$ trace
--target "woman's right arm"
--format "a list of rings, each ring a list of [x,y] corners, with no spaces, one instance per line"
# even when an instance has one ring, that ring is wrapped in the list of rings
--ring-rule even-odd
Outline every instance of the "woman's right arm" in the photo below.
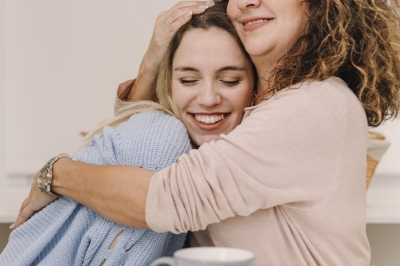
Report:
[[[214,5],[214,1],[181,1],[168,10],[160,13],[157,18],[154,26],[153,33],[149,46],[142,60],[136,80],[133,82],[131,81],[121,84],[118,90],[118,95],[119,99],[127,101],[142,100],[152,100],[154,95],[155,84],[162,58],[172,38],[179,28],[188,22],[192,17],[192,15],[202,13],[209,7]]]

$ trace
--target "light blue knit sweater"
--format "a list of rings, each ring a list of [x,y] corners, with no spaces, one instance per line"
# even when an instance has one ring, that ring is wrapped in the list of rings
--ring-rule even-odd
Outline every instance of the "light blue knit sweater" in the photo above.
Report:
[[[8,244],[0,256],[0,266],[45,265],[57,266],[88,265],[99,265],[106,259],[105,265],[147,265],[155,259],[161,256],[169,256],[176,250],[182,248],[186,234],[175,235],[171,233],[156,233],[152,231],[125,227],[108,221],[84,206],[66,197],[61,197],[34,215],[26,222],[11,233]],[[106,126],[103,137],[96,135],[89,147],[82,149],[73,156],[74,160],[95,164],[108,165],[112,164],[140,166],[153,171],[158,171],[176,162],[179,156],[184,153],[188,153],[191,148],[189,139],[184,125],[176,118],[157,111],[153,111],[134,115],[115,129]],[[109,251],[109,246],[120,231],[124,231],[119,238],[115,248]]]

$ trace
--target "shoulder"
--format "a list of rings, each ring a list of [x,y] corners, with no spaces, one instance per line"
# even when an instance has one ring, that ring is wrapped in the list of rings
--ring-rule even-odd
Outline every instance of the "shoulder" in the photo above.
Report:
[[[346,82],[341,79],[337,77],[331,77],[322,81],[315,81],[305,82],[299,86],[299,92],[305,94],[310,94],[315,95],[315,99],[325,100],[331,102],[336,102],[341,105],[345,109],[347,109],[349,104],[353,107],[360,107],[361,104],[354,92],[349,88]]]
[[[279,92],[269,99],[256,106],[247,118],[241,123],[253,128],[256,127],[263,131],[269,131],[269,128],[276,128],[281,126],[283,130],[289,130],[298,134],[303,131],[308,137],[314,137],[319,134],[325,135],[329,132],[343,132],[364,134],[367,129],[367,121],[365,112],[361,103],[345,82],[338,78],[333,77],[322,81],[318,81],[304,82]]]
[[[302,115],[300,114],[319,112],[324,111],[320,114],[325,114],[329,116],[333,113],[338,116],[344,116],[354,112],[359,118],[365,116],[364,110],[360,102],[357,97],[347,85],[344,81],[336,77],[331,77],[322,81],[307,81],[296,84],[277,93],[274,96],[260,104],[259,109],[265,111],[271,111],[275,108],[281,108],[293,114]]]
[[[180,120],[175,117],[160,111],[150,111],[132,115],[127,121],[118,126],[115,130],[120,136],[137,136],[139,135],[145,138],[149,138],[153,139],[164,138],[174,139],[179,138],[188,138],[187,132],[185,126]]]
[[[127,122],[126,122],[121,125],[128,125],[132,126],[139,125],[147,127],[153,127],[154,125],[165,126],[174,125],[180,127],[178,126],[183,126],[183,124],[180,120],[173,116],[160,111],[155,110],[153,111],[148,111],[135,114],[130,117]]]
[[[138,113],[133,115],[126,121],[113,128],[108,126],[103,129],[103,135],[94,135],[91,145],[74,154],[73,158],[80,161],[97,164],[113,164],[141,166],[147,169],[155,171],[163,168],[176,161],[179,156],[190,151],[191,147],[189,138],[185,127],[181,121],[177,118],[159,111],[147,111],[149,112]]]
[[[300,88],[300,93],[308,94],[314,103],[312,105],[321,110],[324,110],[329,117],[334,113],[338,116],[342,116],[348,120],[358,120],[360,125],[364,128],[363,122],[366,121],[366,114],[361,102],[355,94],[342,79],[335,77],[331,77],[322,81],[315,81],[305,85],[303,92]]]
[[[179,156],[190,151],[191,147],[189,138],[185,127],[180,120],[172,116],[159,111],[150,111],[136,114],[130,117],[129,120],[121,124],[115,129],[108,128],[104,130],[104,134],[105,142],[109,142],[112,151],[115,156],[118,164],[142,166],[148,170],[157,171],[177,161]]]

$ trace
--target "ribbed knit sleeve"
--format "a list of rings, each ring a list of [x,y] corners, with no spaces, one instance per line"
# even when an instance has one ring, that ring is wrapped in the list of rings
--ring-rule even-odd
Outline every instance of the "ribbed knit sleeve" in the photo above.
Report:
[[[106,220],[89,209],[66,197],[61,197],[34,215],[26,222],[12,232],[8,244],[0,256],[0,266],[47,265],[67,266],[74,265],[99,265],[105,260],[107,265],[147,265],[156,258],[165,255],[170,255],[176,250],[182,248],[186,234],[175,235],[170,233],[156,233],[152,231],[125,227]],[[184,126],[178,119],[158,111],[135,114],[126,122],[121,124],[115,129],[108,127],[104,128],[102,136],[96,135],[89,147],[82,149],[73,155],[72,159],[93,164],[113,164],[139,166],[154,171],[158,171],[177,161],[178,157],[191,149],[190,142]],[[111,243],[120,232],[124,232],[119,236],[116,247],[111,250],[108,249]]]

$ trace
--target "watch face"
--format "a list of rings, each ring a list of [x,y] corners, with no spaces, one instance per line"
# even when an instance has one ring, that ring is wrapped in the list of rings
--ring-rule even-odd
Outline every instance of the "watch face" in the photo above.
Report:
[[[42,172],[41,170],[38,177],[38,183],[43,186],[47,182],[47,178],[48,170],[49,169],[45,168],[43,170],[42,168]]]

